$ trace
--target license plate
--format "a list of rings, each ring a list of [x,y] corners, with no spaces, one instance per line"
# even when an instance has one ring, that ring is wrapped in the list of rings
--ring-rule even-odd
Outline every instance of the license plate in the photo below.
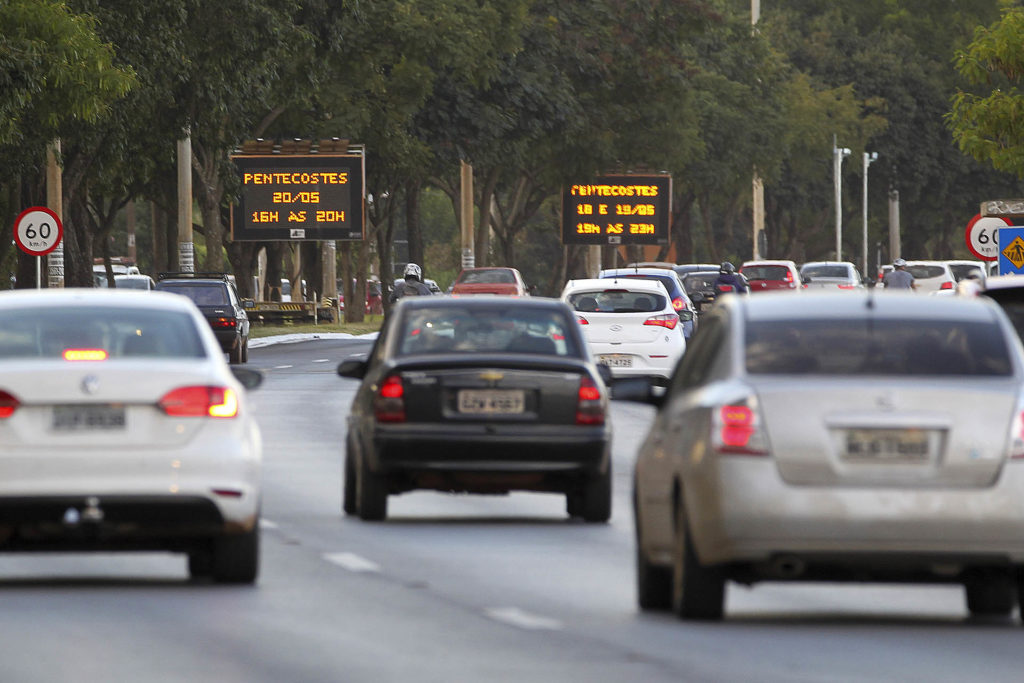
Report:
[[[845,447],[845,457],[850,459],[886,462],[899,461],[922,461],[927,459],[929,454],[929,431],[914,429],[864,429],[862,430],[848,430],[846,434]]]
[[[458,394],[458,409],[460,413],[475,414],[518,414],[524,412],[524,392],[520,390],[460,390]]]
[[[629,368],[633,366],[633,360],[632,356],[621,354],[603,354],[598,357],[598,363],[611,367]]]
[[[97,406],[58,406],[54,408],[52,423],[52,430],[61,432],[76,431],[107,430],[120,430],[125,428],[125,411],[123,406],[101,405]]]

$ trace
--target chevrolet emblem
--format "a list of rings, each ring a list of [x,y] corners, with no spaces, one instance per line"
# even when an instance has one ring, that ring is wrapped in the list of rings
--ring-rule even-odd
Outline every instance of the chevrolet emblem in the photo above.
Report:
[[[480,373],[480,379],[487,381],[495,382],[499,381],[505,377],[503,373],[496,371],[485,371]]]

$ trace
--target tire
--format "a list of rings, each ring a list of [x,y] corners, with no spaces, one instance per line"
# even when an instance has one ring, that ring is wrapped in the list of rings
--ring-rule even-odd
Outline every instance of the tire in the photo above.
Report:
[[[643,551],[642,533],[640,515],[634,494],[635,543],[636,582],[638,606],[643,610],[669,610],[672,606],[672,590],[673,574],[671,568],[655,565],[650,562]]]
[[[385,519],[387,514],[387,486],[386,479],[382,476],[371,472],[364,462],[359,462],[357,468],[356,486],[357,508],[360,519],[366,521],[380,521]]]
[[[984,574],[967,580],[964,585],[967,608],[972,616],[1007,616],[1012,612],[1016,597],[1012,577],[1008,575],[998,574]]]
[[[588,523],[605,523],[610,519],[612,508],[612,473],[610,462],[607,470],[602,474],[592,478],[585,479],[583,483],[582,494],[579,501],[578,514]]]
[[[213,561],[211,549],[205,548],[192,550],[188,554],[188,568],[189,574],[192,579],[202,579],[211,578],[213,571]]]
[[[344,467],[342,489],[342,510],[347,515],[355,515],[357,510],[356,475],[353,456],[353,450],[349,439],[346,439],[346,452],[344,460]]]
[[[242,363],[242,341],[239,337],[232,349],[228,351],[229,361],[232,364],[238,364]]]
[[[249,358],[248,347],[248,343],[249,339],[247,336],[244,340],[241,353],[241,363],[248,363]]]
[[[240,534],[225,535],[214,539],[212,553],[212,579],[218,583],[243,584],[253,584],[258,576],[259,564],[259,528],[258,520],[250,531]]]
[[[682,501],[678,501],[676,513],[676,538],[672,579],[672,610],[681,619],[708,620],[720,620],[724,612],[725,581],[720,572],[701,565],[695,551],[686,520]]]

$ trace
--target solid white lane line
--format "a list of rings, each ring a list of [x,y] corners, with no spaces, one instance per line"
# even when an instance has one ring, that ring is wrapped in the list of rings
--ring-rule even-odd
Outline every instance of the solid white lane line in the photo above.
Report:
[[[486,616],[497,621],[520,628],[530,630],[560,630],[564,627],[560,621],[551,618],[529,613],[516,607],[502,607],[500,608],[489,608],[484,611]]]
[[[274,369],[288,369],[293,367],[293,365],[280,365],[278,366],[274,366],[273,370]]]
[[[270,529],[277,529],[278,525],[270,520],[264,519],[260,519],[259,523],[261,528]]]
[[[322,556],[326,561],[339,566],[349,571],[356,572],[364,572],[375,573],[380,572],[381,568],[379,565],[368,559],[353,553],[343,552],[338,553],[326,553]]]
[[[314,363],[321,363],[330,362],[330,359],[315,359],[311,361]]]

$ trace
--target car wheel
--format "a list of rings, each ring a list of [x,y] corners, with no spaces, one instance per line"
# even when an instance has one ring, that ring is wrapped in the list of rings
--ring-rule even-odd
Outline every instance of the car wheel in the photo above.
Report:
[[[212,577],[215,582],[221,583],[252,584],[257,579],[259,564],[259,526],[257,522],[250,531],[239,534],[224,535],[213,540],[212,565]]]
[[[351,446],[350,439],[346,439],[346,452],[344,460],[344,467],[342,493],[342,508],[344,513],[348,515],[354,515],[357,511],[356,486],[356,475],[353,456],[353,450]]]
[[[696,554],[687,524],[682,502],[677,502],[674,562],[672,586],[672,609],[680,619],[718,620],[722,618],[724,610],[725,580],[719,572],[702,566]]]
[[[249,340],[247,336],[244,340],[241,353],[241,363],[248,363],[249,358],[248,349],[248,344]]]
[[[588,478],[584,481],[581,498],[579,502],[579,514],[586,522],[597,523],[603,523],[608,521],[611,515],[612,507],[612,475],[610,462],[606,472],[596,477]]]
[[[213,569],[213,562],[212,553],[209,548],[204,548],[193,550],[188,553],[188,568],[189,574],[192,579],[202,579],[212,577]]]
[[[356,484],[357,506],[360,519],[367,521],[379,521],[386,518],[387,510],[387,490],[386,481],[383,476],[371,472],[364,462],[359,462],[357,469]]]
[[[238,364],[242,363],[242,341],[240,337],[236,342],[236,343],[229,352],[229,362],[232,364]]]
[[[1007,616],[1012,612],[1015,596],[1013,581],[1010,575],[992,574],[987,574],[969,579],[965,583],[965,594],[968,611],[974,616]]]
[[[644,610],[666,610],[672,607],[672,585],[673,577],[671,568],[654,565],[648,559],[643,551],[642,532],[639,511],[634,498],[634,508],[636,549],[635,553],[637,597],[639,607]]]

